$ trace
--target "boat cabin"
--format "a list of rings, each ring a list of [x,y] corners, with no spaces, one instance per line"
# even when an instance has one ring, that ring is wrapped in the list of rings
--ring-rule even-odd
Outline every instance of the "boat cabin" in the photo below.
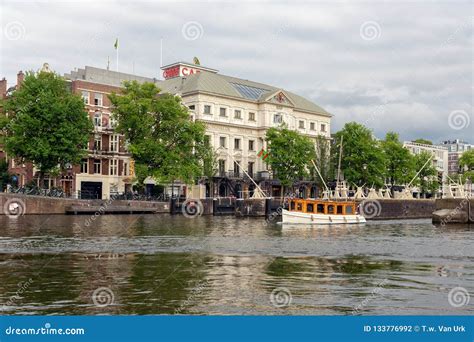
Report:
[[[291,199],[289,205],[289,211],[305,213],[312,214],[335,215],[356,215],[356,202],[340,202],[320,200],[300,199]]]

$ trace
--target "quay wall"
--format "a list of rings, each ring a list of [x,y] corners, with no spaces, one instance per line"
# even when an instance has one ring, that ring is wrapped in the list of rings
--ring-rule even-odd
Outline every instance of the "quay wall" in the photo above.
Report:
[[[111,201],[107,200],[87,200],[39,196],[5,193],[0,193],[0,215],[8,214],[10,210],[18,210],[20,215],[51,214],[64,214],[69,211],[71,207],[77,207],[85,209],[88,208],[95,212],[98,208],[103,208],[106,213],[109,208],[111,212],[114,207],[125,207],[129,208],[130,212],[139,211],[143,209],[151,210],[155,213],[170,213],[169,202],[136,201],[118,200]]]
[[[433,214],[433,223],[439,223],[443,225],[447,224],[456,223],[474,223],[474,199],[458,198],[452,198],[450,199],[440,199],[436,200],[436,210]]]
[[[411,200],[393,199],[366,199],[358,201],[359,207],[364,213],[365,217],[370,220],[410,219],[431,218],[436,207],[435,200],[429,199],[415,199]],[[237,200],[235,204],[235,214],[238,216],[267,216],[272,213],[281,214],[281,209],[283,205],[280,200],[274,199],[265,201],[265,199],[246,199],[242,200]]]

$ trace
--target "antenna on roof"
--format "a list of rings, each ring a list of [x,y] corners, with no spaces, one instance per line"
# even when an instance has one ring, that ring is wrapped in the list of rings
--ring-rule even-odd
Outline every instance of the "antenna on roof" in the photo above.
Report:
[[[163,65],[163,37],[161,37],[160,42],[160,69]]]

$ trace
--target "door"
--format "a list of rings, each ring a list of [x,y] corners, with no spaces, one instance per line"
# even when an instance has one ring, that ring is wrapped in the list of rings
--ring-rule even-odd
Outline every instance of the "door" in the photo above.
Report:
[[[84,199],[102,199],[102,182],[81,182],[81,198]]]

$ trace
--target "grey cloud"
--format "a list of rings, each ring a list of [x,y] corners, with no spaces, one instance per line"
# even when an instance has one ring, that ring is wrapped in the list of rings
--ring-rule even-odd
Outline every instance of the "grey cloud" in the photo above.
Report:
[[[466,0],[446,3],[414,1],[400,3],[360,2],[258,2],[224,1],[189,2],[155,1],[121,2],[105,1],[89,2],[59,1],[23,2],[3,1],[0,19],[2,30],[9,22],[18,21],[24,26],[25,34],[20,40],[0,39],[0,76],[5,75],[12,83],[19,69],[38,69],[45,60],[58,72],[63,73],[85,65],[104,67],[110,55],[111,68],[115,70],[115,54],[113,43],[117,36],[120,40],[120,70],[159,78],[160,37],[164,39],[164,62],[169,63],[198,56],[204,65],[218,69],[222,73],[279,86],[304,95],[334,114],[333,129],[339,129],[348,121],[355,120],[368,124],[377,136],[383,137],[387,130],[399,131],[404,139],[425,137],[436,141],[449,138],[472,139],[474,124],[472,108],[472,20],[471,3]],[[448,114],[459,109],[466,111],[471,117],[471,125],[461,130],[452,130],[447,123]],[[203,29],[202,35],[195,41],[186,40],[182,34],[182,26],[189,21],[198,21]],[[360,29],[367,21],[375,21],[380,28],[379,36],[372,40],[362,39]],[[384,103],[384,111],[373,118],[372,112]]]

